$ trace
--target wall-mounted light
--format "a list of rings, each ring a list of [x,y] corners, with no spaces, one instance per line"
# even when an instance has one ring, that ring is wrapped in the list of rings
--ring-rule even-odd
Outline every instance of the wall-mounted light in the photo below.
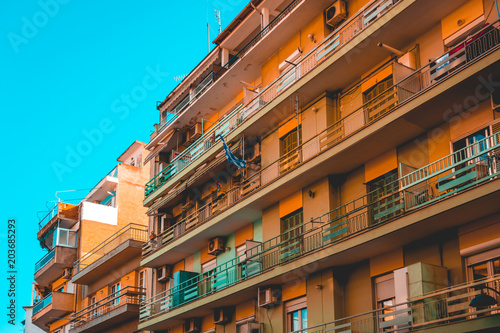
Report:
[[[316,43],[316,39],[315,38],[314,33],[310,34],[308,34],[308,38],[314,43]]]
[[[316,289],[321,290],[322,289],[322,285],[316,285],[315,287]]]

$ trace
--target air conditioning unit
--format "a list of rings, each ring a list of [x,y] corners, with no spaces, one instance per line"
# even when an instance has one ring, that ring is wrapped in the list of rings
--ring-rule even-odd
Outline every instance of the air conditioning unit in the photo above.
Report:
[[[262,323],[260,324],[256,322],[248,322],[240,326],[239,327],[239,332],[242,333],[264,333],[264,324]],[[260,331],[259,329],[260,327]]]
[[[224,252],[224,241],[223,237],[216,237],[212,239],[211,239],[208,246],[208,254],[210,254],[216,256],[220,253],[223,252]]]
[[[500,112],[500,91],[499,89],[495,89],[495,90],[491,92],[491,102],[492,110],[496,112]]]
[[[62,278],[65,279],[69,279],[71,278],[71,274],[72,270],[71,268],[65,268],[63,271],[63,273]]]
[[[196,333],[200,332],[201,328],[201,319],[199,318],[188,318],[190,319],[186,319],[184,323],[184,332],[187,333]]]
[[[197,123],[189,129],[189,133],[190,139],[193,143],[195,141],[202,136],[202,127],[201,123]]]
[[[334,4],[327,9],[325,13],[326,15],[326,23],[331,26],[335,28],[340,22],[347,18],[347,13],[346,6],[345,2],[341,0],[337,0]]]
[[[251,158],[249,160],[250,163],[257,163],[259,162],[261,157],[260,154],[260,143],[256,143],[253,147],[253,154]]]
[[[276,306],[280,303],[281,299],[281,290],[276,288],[272,288],[270,287],[259,291],[259,307],[267,308],[271,308]]]
[[[223,325],[228,323],[231,322],[232,312],[232,308],[228,307],[224,307],[226,308],[218,308],[214,309],[214,324],[216,324]]]
[[[168,265],[165,265],[158,268],[157,269],[157,278],[158,282],[164,283],[169,281],[171,279],[172,275],[172,266]]]

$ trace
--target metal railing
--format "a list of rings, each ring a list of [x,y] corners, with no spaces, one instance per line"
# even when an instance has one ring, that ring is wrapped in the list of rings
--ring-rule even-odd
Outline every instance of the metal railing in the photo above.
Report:
[[[53,249],[50,251],[41,258],[35,265],[35,273],[37,272],[51,261],[55,256],[55,249]]]
[[[102,299],[71,315],[70,318],[71,329],[76,328],[101,316],[119,307],[129,304],[135,304],[139,305],[144,299],[146,290],[143,288],[131,286],[128,286],[114,293],[109,295]]]
[[[52,293],[50,293],[47,295],[33,306],[33,315],[34,315],[39,312],[50,304],[52,303]]]
[[[59,211],[59,203],[56,203],[54,207],[41,219],[40,220],[38,224],[39,226],[39,230],[41,229],[56,216],[58,215]]]
[[[409,187],[402,189],[398,187],[404,176],[374,191],[360,197],[312,220],[285,232],[252,248],[246,250],[245,254],[218,266],[213,269],[146,300],[141,308],[141,317],[144,321],[151,316],[164,312],[235,284],[240,281],[261,273],[273,267],[317,250],[337,243],[362,231],[393,220],[422,207],[490,180],[496,179],[500,173],[499,157],[493,151],[500,148],[500,133],[496,133],[463,149],[470,151],[482,147],[487,147],[492,149],[481,151],[482,155],[474,154],[463,157],[451,174],[447,168],[435,174],[432,181],[424,180],[414,183]],[[174,301],[174,295],[183,295],[180,301]],[[432,163],[420,169],[427,169]],[[378,193],[386,193],[381,198]]]
[[[449,65],[441,62],[431,63],[413,72],[377,96],[367,102],[348,116],[338,121],[287,154],[281,157],[255,174],[245,179],[239,186],[241,192],[238,200],[255,191],[297,167],[303,163],[338,144],[344,139],[376,121],[384,115],[394,111],[406,102],[424,91],[433,87],[455,73],[466,65],[499,48],[500,42],[497,22],[493,25],[485,28],[466,40],[458,44],[455,49],[461,49],[470,56],[463,62],[457,63],[452,59]],[[451,155],[441,159],[422,169],[412,172],[401,179],[401,188],[406,189],[416,182],[429,179],[439,172],[449,170],[457,166],[471,149],[482,154],[492,151],[493,142],[482,142],[487,149],[484,153],[480,146],[460,150]],[[430,73],[440,64],[441,70],[446,69],[446,74],[441,74],[438,78],[430,79]],[[164,244],[172,240],[171,236],[162,239]],[[454,57],[460,57],[455,51]],[[425,192],[425,188],[417,190]],[[470,47],[474,51],[467,51]],[[431,194],[431,189],[426,191]],[[182,229],[183,234],[187,229]],[[147,255],[148,249],[143,254]],[[476,51],[481,50],[481,54]]]
[[[189,105],[193,103],[201,94],[204,91],[214,82],[214,74],[212,70],[191,92],[189,92],[171,111],[167,111],[167,116],[161,119],[158,128],[157,132],[159,133],[164,128],[174,120],[175,120],[180,113]]]
[[[354,315],[304,329],[293,331],[294,333],[354,332],[375,333],[384,332],[410,332],[452,323],[456,324],[469,320],[498,314],[499,306],[490,306],[482,308],[470,307],[470,302],[473,298],[481,293],[481,287],[489,284],[500,285],[500,274],[479,280],[434,291],[399,304]],[[491,296],[498,299],[498,294],[487,292]]]
[[[143,242],[147,242],[147,226],[132,223],[127,225],[111,236],[79,259],[74,264],[74,275],[82,271],[90,265],[109,253],[128,240],[135,240]]]
[[[317,66],[335,53],[353,38],[394,7],[401,0],[374,0],[367,5],[327,37],[316,47],[298,61],[296,66],[292,66],[266,87],[247,105],[239,107],[217,123],[212,129],[219,128],[218,132],[210,131],[201,137],[178,156],[168,165],[148,182],[145,187],[145,196],[148,196],[174,176],[201,156],[201,154],[215,145],[218,141],[218,135],[227,136],[253,115]],[[301,1],[294,1],[290,5],[297,4]]]

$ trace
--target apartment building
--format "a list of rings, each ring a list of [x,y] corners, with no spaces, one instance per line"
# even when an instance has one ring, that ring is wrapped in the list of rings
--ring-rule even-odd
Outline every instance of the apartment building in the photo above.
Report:
[[[46,332],[56,333],[79,332],[133,332],[137,330],[139,306],[145,295],[146,270],[140,267],[142,246],[147,240],[147,217],[141,202],[144,190],[144,184],[150,176],[149,171],[144,165],[144,160],[147,155],[143,142],[134,141],[118,159],[118,164],[98,182],[79,204],[58,203],[39,223],[40,229],[37,236],[41,246],[49,251],[35,266],[35,293],[31,322]]]
[[[404,332],[420,330],[432,332],[495,332],[499,330],[500,252],[500,163],[500,54],[499,15],[495,0],[432,0],[252,0],[215,40],[216,47],[157,107],[161,117],[146,147],[153,177],[146,183],[144,204],[149,216],[150,239],[143,247],[141,266],[153,268],[147,298],[140,308],[139,329],[156,332]],[[246,160],[246,166],[240,169],[226,157],[224,142],[238,160]]]

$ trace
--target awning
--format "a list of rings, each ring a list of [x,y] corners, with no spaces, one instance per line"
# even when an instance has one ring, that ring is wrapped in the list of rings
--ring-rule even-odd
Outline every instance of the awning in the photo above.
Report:
[[[168,144],[177,130],[173,129],[165,136],[165,138],[161,141],[161,145],[160,143],[156,144],[156,146],[146,158],[144,162],[144,164],[148,162],[152,159],[156,157],[160,152],[164,150],[164,149]]]

